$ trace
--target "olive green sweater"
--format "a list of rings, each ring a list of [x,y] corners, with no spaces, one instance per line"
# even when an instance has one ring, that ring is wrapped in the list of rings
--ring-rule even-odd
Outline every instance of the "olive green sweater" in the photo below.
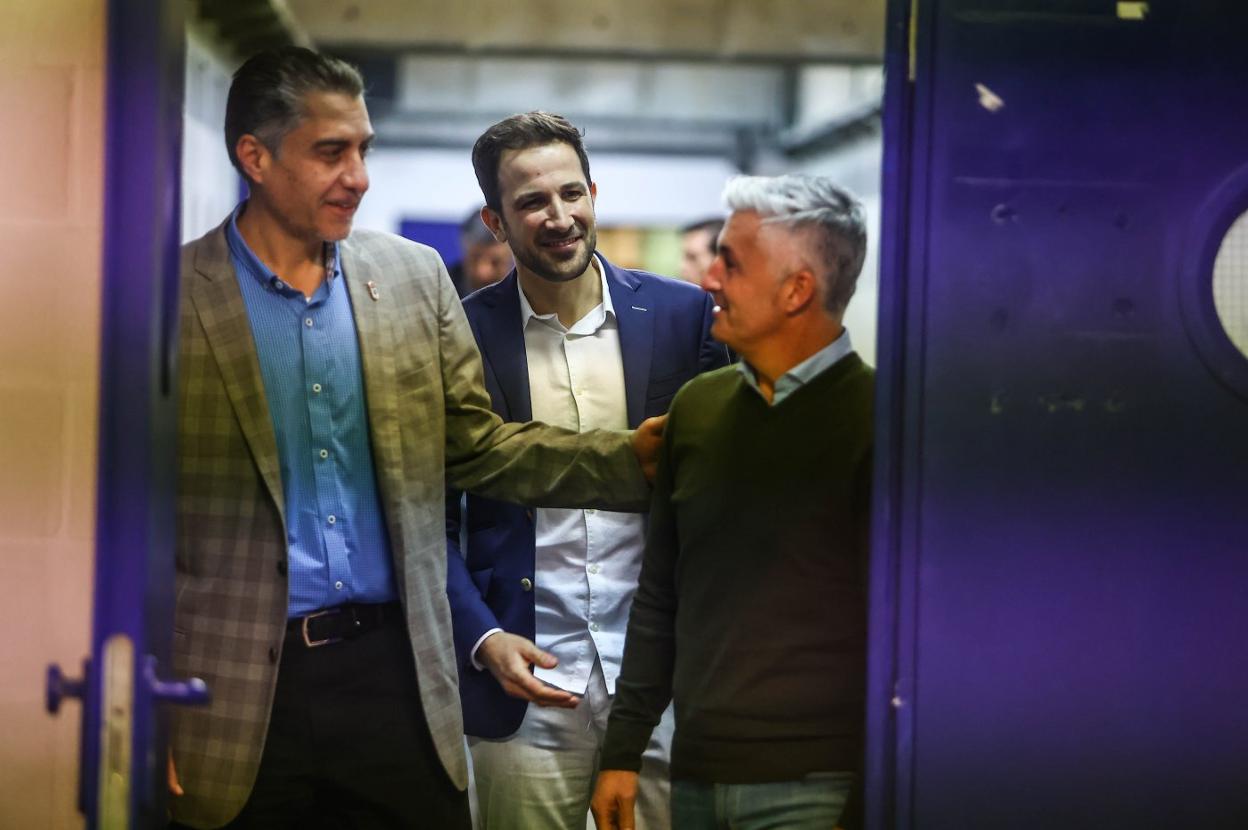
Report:
[[[772,408],[731,366],[689,381],[672,405],[656,482],[643,566],[628,625],[624,656],[603,753],[603,769],[637,770],[650,733],[670,699],[675,701],[676,728],[672,753],[672,778],[714,783],[755,783],[796,779],[813,771],[856,770],[861,766],[865,687],[865,582],[872,425],[873,372],[852,352]]]

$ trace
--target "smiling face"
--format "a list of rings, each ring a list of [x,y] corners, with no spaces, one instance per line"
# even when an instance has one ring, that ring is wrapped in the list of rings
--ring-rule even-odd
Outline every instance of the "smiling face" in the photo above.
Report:
[[[305,113],[298,125],[283,137],[279,152],[273,153],[253,136],[247,135],[239,139],[238,154],[253,182],[253,187],[289,235],[308,242],[339,241],[349,236],[355,212],[370,183],[364,161],[374,136],[363,99],[336,92],[312,92],[305,98]]]
[[[738,211],[731,215],[720,236],[718,253],[703,279],[703,288],[712,294],[717,306],[711,332],[712,336],[747,358],[780,332],[788,315],[783,291],[787,266],[791,263],[794,240],[782,227],[764,224],[756,211]]]
[[[482,214],[496,238],[507,243],[513,254],[519,270],[552,282],[566,282],[577,278],[587,270],[596,245],[596,228],[593,202],[597,189],[586,181],[576,151],[567,143],[558,142],[503,152],[498,169],[502,214],[486,208]]]

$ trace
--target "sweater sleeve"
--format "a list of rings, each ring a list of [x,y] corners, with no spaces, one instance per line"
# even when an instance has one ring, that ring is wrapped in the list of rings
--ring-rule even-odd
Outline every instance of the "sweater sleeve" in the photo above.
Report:
[[[674,484],[673,449],[678,434],[679,394],[667,421],[653,493],[646,544],[638,585],[631,608],[622,663],[602,752],[601,769],[640,771],[642,757],[652,732],[671,699],[675,656],[675,630],[676,608],[675,568],[679,547],[676,518],[671,501]]]

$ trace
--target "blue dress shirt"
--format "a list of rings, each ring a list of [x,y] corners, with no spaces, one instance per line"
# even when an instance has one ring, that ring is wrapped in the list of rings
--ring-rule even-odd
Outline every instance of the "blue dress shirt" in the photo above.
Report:
[[[309,299],[271,272],[247,246],[235,224],[245,204],[236,208],[227,229],[227,240],[256,345],[264,388],[276,437],[285,502],[288,555],[288,616],[293,617],[347,602],[383,603],[397,598],[390,548],[372,460],[358,341],[349,294],[338,261],[337,245],[327,246],[327,278]]]

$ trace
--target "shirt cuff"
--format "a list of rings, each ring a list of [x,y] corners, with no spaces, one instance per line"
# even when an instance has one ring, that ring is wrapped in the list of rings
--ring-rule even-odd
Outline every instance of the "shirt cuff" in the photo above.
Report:
[[[481,672],[486,667],[477,660],[477,652],[485,640],[493,634],[502,632],[503,629],[497,627],[486,630],[476,642],[470,652],[470,659],[472,666]]]

